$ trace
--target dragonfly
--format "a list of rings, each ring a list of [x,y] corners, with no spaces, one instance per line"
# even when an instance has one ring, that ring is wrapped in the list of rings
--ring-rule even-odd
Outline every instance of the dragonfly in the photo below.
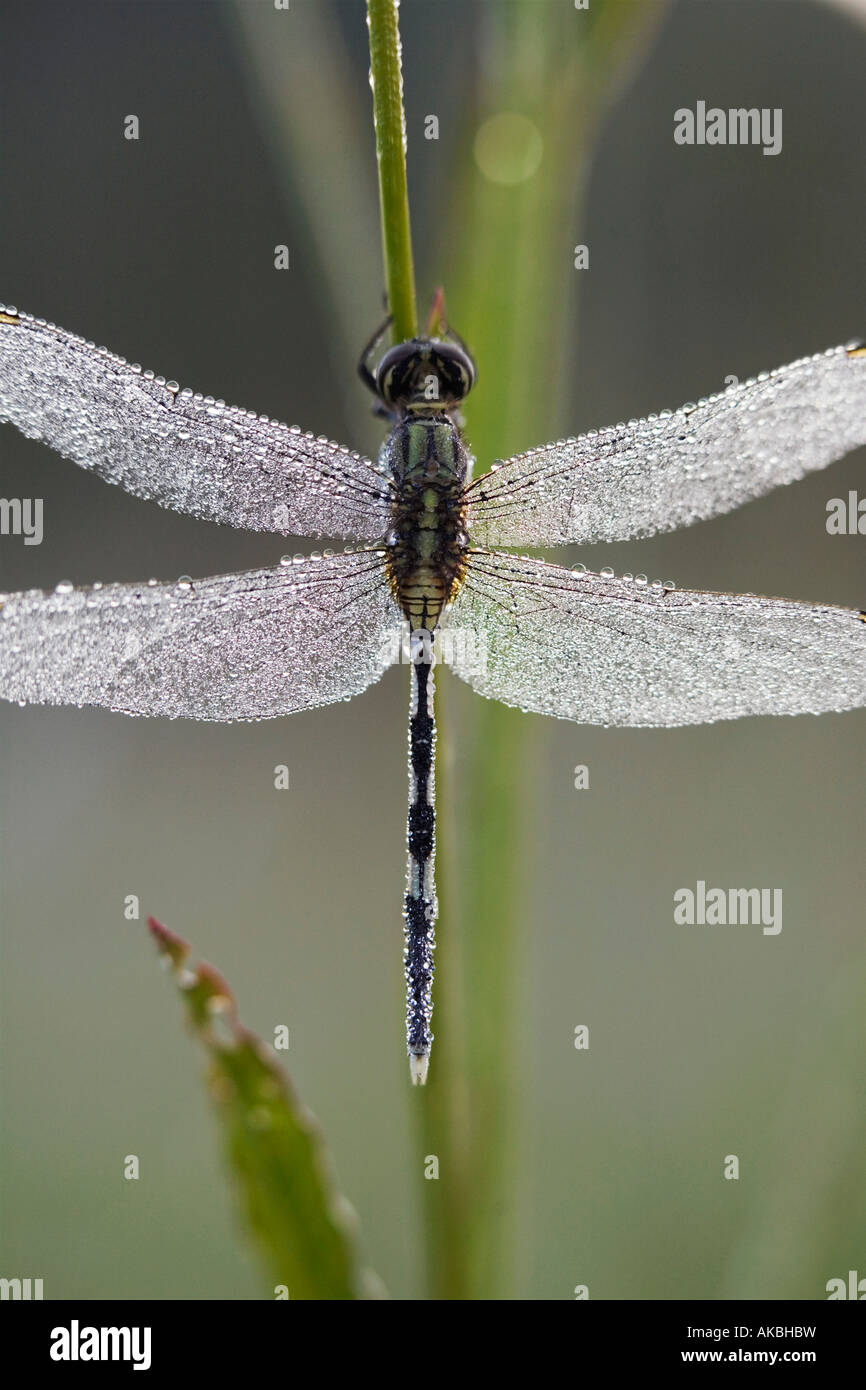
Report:
[[[350,540],[344,551],[285,557],[278,566],[196,580],[72,586],[0,595],[0,696],[12,701],[102,707],[132,715],[224,721],[268,719],[353,698],[404,661],[410,674],[408,857],[403,913],[407,1048],[412,1082],[423,1085],[429,1066],[436,917],[434,668],[443,661],[481,695],[530,712],[604,726],[679,726],[747,716],[848,710],[866,705],[866,612],[749,594],[688,591],[638,575],[562,567],[513,549],[636,539],[712,518],[832,462],[866,441],[866,343],[855,342],[804,358],[683,406],[542,446],[498,462],[475,479],[460,410],[476,379],[475,363],[461,339],[440,321],[423,336],[389,346],[371,368],[384,329],[368,343],[359,370],[389,428],[377,460],[268,417],[186,389],[51,323],[9,307],[0,309],[0,419],[129,493],[192,516],[256,531]]]

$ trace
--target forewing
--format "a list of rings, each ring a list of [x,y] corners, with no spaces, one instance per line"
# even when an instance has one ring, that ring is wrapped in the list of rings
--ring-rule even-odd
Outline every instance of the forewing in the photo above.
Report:
[[[670,590],[591,574],[578,574],[544,562],[501,554],[474,552],[465,583],[449,614],[451,665],[478,693],[530,711],[592,724],[636,726],[674,726],[754,715],[837,712],[866,704],[866,616],[858,611],[749,595]]]
[[[481,544],[546,546],[571,542],[619,541],[678,528],[731,510],[781,484],[788,483],[825,466],[866,441],[866,350],[839,347],[781,368],[680,409],[550,444],[507,460],[467,489],[472,540]]]
[[[10,422],[29,437],[43,441],[69,459],[136,496],[197,517],[248,529],[292,535],[317,535],[376,540],[387,529],[389,482],[369,460],[326,440],[179,387],[42,320],[8,311],[0,313],[0,420]]]
[[[400,632],[400,616],[383,576],[381,555],[374,551],[309,560],[287,566],[171,584],[113,585],[0,595],[0,697],[23,702],[104,706],[124,713],[225,721],[270,718],[352,697],[379,679],[394,657],[393,634]]]

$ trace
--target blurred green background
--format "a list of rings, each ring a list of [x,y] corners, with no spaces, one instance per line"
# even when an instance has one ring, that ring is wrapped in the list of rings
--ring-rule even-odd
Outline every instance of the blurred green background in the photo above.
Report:
[[[244,1020],[266,1038],[288,1024],[291,1074],[327,1134],[343,1190],[360,1215],[368,1259],[397,1298],[421,1295],[419,1190],[402,1035],[400,900],[404,867],[406,681],[395,671],[356,702],[247,728],[132,720],[98,711],[0,708],[2,844],[2,1275],[44,1278],[46,1298],[260,1298],[263,1283],[239,1233],[193,1051],[142,926],[123,919],[126,894],[187,938],[232,981]],[[566,1300],[580,1283],[596,1298],[823,1298],[826,1280],[866,1266],[864,1011],[863,715],[859,713],[670,731],[603,731],[538,719],[522,821],[531,880],[510,1049],[520,1106],[509,1213],[516,1223],[517,1297]],[[381,435],[353,369],[357,352],[381,314],[382,279],[364,17],[361,1],[294,0],[285,15],[262,3],[8,3],[2,17],[2,296],[189,385],[371,451]],[[574,331],[526,357],[527,380],[562,371],[571,385],[549,434],[570,433],[676,404],[866,330],[863,85],[866,31],[828,7],[788,0],[691,0],[671,6],[646,57],[604,118],[589,171],[567,121],[541,131],[546,151],[586,184],[583,219],[539,245]],[[1,495],[45,499],[45,543],[0,540],[3,588],[214,574],[268,563],[309,544],[222,530],[129,498],[6,428],[0,436]],[[498,247],[461,236],[461,197],[477,120],[497,0],[412,0],[401,9],[416,266],[422,307],[438,282],[487,274]],[[642,570],[678,583],[864,606],[863,538],[826,535],[825,502],[863,485],[863,453],[722,519],[641,544],[561,553],[562,562]],[[675,147],[672,112],[697,102],[784,108],[784,152]],[[674,928],[673,892],[702,878],[711,884],[783,888],[784,930]],[[445,673],[453,802],[441,810],[460,829],[474,696]],[[579,18],[568,0],[541,0],[532,7],[554,48],[579,42]],[[289,764],[291,791],[273,790],[274,764]],[[291,271],[273,270],[275,245],[290,246]],[[126,114],[140,116],[141,140],[122,139]],[[721,1177],[728,1153],[740,1156],[740,1182]],[[576,243],[590,246],[590,270],[572,268]],[[123,1159],[138,1154],[141,1180],[124,1181]],[[572,788],[577,763],[590,766],[590,790]],[[427,114],[440,116],[439,142],[422,138]],[[590,1025],[590,1052],[572,1047],[579,1023]],[[502,439],[509,452],[546,439]]]

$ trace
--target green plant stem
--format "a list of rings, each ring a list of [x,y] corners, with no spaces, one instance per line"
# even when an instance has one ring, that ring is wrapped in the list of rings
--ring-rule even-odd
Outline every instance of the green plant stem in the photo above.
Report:
[[[369,0],[367,5],[375,129],[378,166],[385,275],[389,308],[393,321],[394,340],[400,341],[414,337],[417,331],[417,318],[405,154],[405,126],[397,0]]]
[[[435,1041],[428,1084],[413,1091],[410,1100],[415,1132],[415,1157],[424,1213],[426,1293],[434,1299],[464,1300],[469,1297],[466,1262],[454,1233],[460,1229],[466,1198],[465,1182],[469,1164],[466,1143],[467,1126],[460,1113],[466,1090],[461,1080],[459,1032],[461,1023],[460,972],[456,954],[458,945],[448,881],[443,872],[438,875],[438,898],[444,908],[437,925]],[[405,155],[405,130],[397,5],[394,0],[368,0],[368,19],[386,285],[395,341],[410,339],[418,332]],[[439,725],[436,780],[440,792],[448,777],[448,749]],[[450,856],[441,852],[444,847],[441,829],[437,833],[442,871]],[[435,1161],[439,1176],[425,1180],[424,1171]]]

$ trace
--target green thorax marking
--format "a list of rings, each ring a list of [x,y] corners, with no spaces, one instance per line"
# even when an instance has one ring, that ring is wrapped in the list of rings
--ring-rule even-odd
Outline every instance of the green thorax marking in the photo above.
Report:
[[[412,628],[435,628],[444,605],[455,595],[465,573],[465,507],[463,495],[468,457],[458,429],[447,413],[423,414],[416,411],[398,420],[382,451],[396,485],[386,565],[392,590]]]

